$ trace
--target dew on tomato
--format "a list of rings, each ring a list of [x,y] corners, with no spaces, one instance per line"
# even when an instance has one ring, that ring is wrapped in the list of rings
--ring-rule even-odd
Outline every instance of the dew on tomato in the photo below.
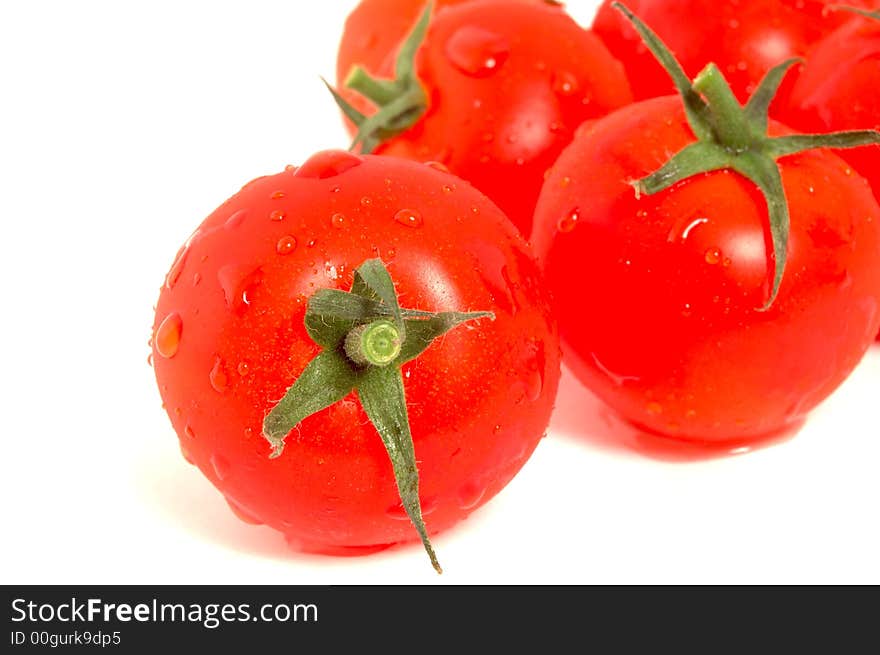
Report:
[[[286,235],[281,237],[276,244],[276,252],[280,255],[285,256],[290,254],[296,250],[297,244],[297,239],[291,235]]]
[[[223,360],[219,356],[215,358],[214,363],[209,373],[209,381],[212,388],[219,393],[224,393],[228,387],[228,377]]]
[[[210,463],[213,471],[217,478],[222,481],[229,477],[232,472],[232,465],[226,458],[218,453],[213,453],[210,458]]]
[[[561,96],[566,97],[571,96],[578,92],[580,87],[578,79],[575,75],[567,71],[555,71],[552,76],[552,80],[551,85],[554,92]]]
[[[270,461],[271,445],[261,436],[263,420],[322,349],[308,334],[304,320],[312,298],[319,289],[350,290],[355,269],[380,254],[403,306],[425,312],[492,311],[496,318],[455,329],[430,344],[413,365],[405,365],[401,372],[418,471],[420,496],[430,534],[446,529],[494,496],[513,476],[546,430],[559,377],[558,339],[540,273],[529,247],[499,210],[471,185],[455,184],[455,193],[442,193],[442,186],[454,186],[449,174],[408,160],[367,155],[341,174],[344,185],[320,174],[297,176],[286,172],[257,180],[204,220],[204,237],[192,241],[187,267],[198,261],[201,285],[177,284],[160,292],[154,332],[169,314],[179,311],[187,322],[186,340],[172,360],[161,357],[154,337],[155,372],[165,407],[190,456],[224,495],[245,509],[249,516],[277,530],[302,549],[325,552],[365,552],[420,538],[410,520],[393,520],[385,511],[402,503],[389,457],[356,394],[301,421],[286,437],[284,453]],[[234,231],[219,229],[234,211],[265,218],[278,203],[296,222],[299,256],[278,256],[286,225],[265,220],[246,220]],[[472,504],[459,501],[462,487],[477,480],[486,491],[472,493]],[[351,218],[343,231],[333,227],[331,218],[336,212]],[[324,153],[310,162],[335,162],[348,158]],[[393,218],[403,209],[408,216],[403,225]],[[198,432],[198,438],[187,437],[187,424]],[[276,190],[285,192],[283,201],[270,198]]]
[[[189,251],[188,245],[184,245],[178,253],[173,264],[166,277],[165,285],[169,290],[174,286],[182,274],[187,258]]]
[[[243,313],[250,304],[251,298],[256,289],[262,284],[264,273],[263,268],[245,264],[231,264],[218,269],[217,277],[227,305],[230,309],[239,314]]]
[[[284,221],[286,218],[286,212],[282,210],[274,210],[269,213],[269,218],[271,221],[278,222]]]
[[[227,229],[235,229],[239,227],[246,218],[249,213],[245,210],[240,210],[233,212],[225,222],[223,226]]]
[[[262,521],[261,521],[251,513],[235,501],[228,497],[225,498],[225,499],[230,509],[239,520],[251,525],[262,525]]]
[[[580,218],[580,208],[575,208],[566,214],[558,223],[558,231],[564,233],[571,233],[575,228]],[[570,178],[565,177],[563,181],[567,180],[567,182],[561,182],[560,185],[563,188],[570,183]]]
[[[423,225],[424,219],[419,211],[410,209],[402,209],[394,214],[394,220],[398,223],[407,227],[414,228],[419,228]]]
[[[346,222],[346,218],[344,214],[336,212],[330,217],[331,226],[335,228],[340,229],[344,227]]]
[[[449,60],[458,70],[467,75],[475,77],[484,77],[495,73],[503,66],[510,54],[510,45],[506,37],[486,29],[473,25],[464,25],[455,31],[446,42],[445,53]]]
[[[362,164],[362,158],[354,154],[344,151],[334,150],[319,153],[311,158],[294,172],[295,177],[304,178],[325,179],[338,176]]]
[[[183,327],[182,319],[179,313],[174,312],[168,315],[161,323],[156,331],[155,340],[155,349],[161,356],[167,359],[173,358],[177,354],[180,344]]]

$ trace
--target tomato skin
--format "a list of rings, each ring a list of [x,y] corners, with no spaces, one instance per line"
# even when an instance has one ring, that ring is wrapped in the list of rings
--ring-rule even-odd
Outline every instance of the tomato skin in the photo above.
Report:
[[[466,183],[422,164],[389,158],[332,152],[316,155],[296,173],[289,170],[252,181],[205,219],[173,267],[157,305],[153,361],[162,398],[185,454],[228,499],[238,515],[281,531],[299,548],[322,552],[374,547],[419,538],[401,508],[388,454],[355,395],[304,420],[288,437],[283,455],[269,460],[270,446],[261,435],[262,420],[319,350],[303,326],[307,298],[321,287],[350,288],[355,267],[378,255],[386,262],[404,307],[435,311],[494,310],[496,318],[449,332],[402,369],[414,443],[419,464],[422,505],[428,528],[433,534],[450,526],[497,493],[526,461],[547,427],[559,376],[558,338],[535,258],[515,229],[494,205]],[[172,358],[162,324],[170,314],[178,314],[182,328]],[[401,209],[422,219],[415,227],[394,219]]]
[[[785,122],[803,131],[818,133],[855,129],[880,129],[880,21],[863,18],[856,18],[837,30],[817,45],[806,64],[792,92],[789,106],[782,117]],[[876,196],[880,197],[880,149],[876,146],[866,146],[859,148],[838,151],[839,155],[852,164],[855,169],[871,183]]]
[[[598,117],[630,102],[632,97],[622,69],[595,35],[577,25],[559,6],[521,0],[483,0],[446,8],[434,16],[425,40],[418,53],[415,68],[429,99],[429,110],[413,127],[377,148],[376,152],[422,161],[438,161],[488,195],[525,235],[530,232],[534,207],[544,174],[584,120]],[[394,69],[391,55],[379,73],[390,78]],[[480,57],[494,60],[494,67],[479,69]]]
[[[788,107],[781,115],[781,119],[802,131],[816,133],[855,129],[880,129],[880,21],[863,18],[855,18],[834,32],[818,44],[812,52],[793,88]],[[880,149],[876,145],[837,151],[855,170],[869,181],[876,197],[880,199]]]
[[[658,34],[675,55],[690,78],[696,76],[708,62],[715,62],[725,75],[738,99],[745,103],[769,68],[789,58],[805,56],[817,41],[851,18],[851,13],[829,11],[832,0],[628,0],[625,4]],[[625,67],[637,100],[672,94],[674,90],[671,80],[644,45],[628,21],[611,6],[614,0],[605,0],[596,15],[593,29]],[[791,72],[781,88],[772,108],[783,107],[796,73]],[[864,0],[853,0],[851,6],[868,6]]]
[[[555,297],[566,362],[580,380],[623,417],[649,431],[681,440],[726,446],[751,443],[795,425],[842,382],[860,360],[880,326],[880,271],[875,262],[880,246],[880,210],[865,179],[847,172],[847,164],[829,151],[814,151],[779,159],[791,216],[790,254],[778,299],[768,312],[759,311],[769,295],[767,206],[756,186],[734,172],[721,171],[698,175],[655,195],[638,197],[627,181],[640,179],[658,169],[673,154],[694,141],[679,97],[663,97],[631,105],[587,127],[564,152],[548,178],[538,204],[532,242],[544,264],[548,284]],[[787,129],[771,121],[771,134],[783,134]]]

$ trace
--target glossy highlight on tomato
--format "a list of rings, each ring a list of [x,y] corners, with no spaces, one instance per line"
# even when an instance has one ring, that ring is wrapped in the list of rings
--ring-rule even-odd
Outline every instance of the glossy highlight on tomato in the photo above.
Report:
[[[431,18],[426,37],[415,54],[415,72],[426,99],[426,108],[414,123],[398,135],[385,138],[372,152],[427,162],[435,161],[467,180],[491,198],[526,236],[530,231],[534,207],[544,175],[582,122],[601,116],[633,100],[622,68],[595,35],[579,26],[555,3],[514,0],[480,0],[439,8]],[[347,29],[340,52],[340,69],[351,68],[349,41],[361,38]],[[396,52],[391,53],[375,73],[382,78],[394,78]],[[366,32],[385,33],[381,23]],[[365,0],[357,11],[366,11],[372,0]],[[363,111],[365,103],[354,104]]]
[[[356,554],[419,538],[401,504],[388,454],[355,393],[302,420],[286,437],[283,453],[271,460],[271,445],[261,434],[265,417],[321,350],[305,330],[306,307],[319,289],[350,289],[354,271],[368,260],[382,260],[403,306],[422,311],[486,311],[495,316],[449,331],[401,369],[418,468],[421,510],[431,535],[451,526],[499,492],[525,463],[546,430],[559,378],[559,341],[536,260],[517,230],[489,200],[462,180],[422,164],[399,159],[330,151],[317,154],[300,167],[255,179],[213,212],[182,247],[160,293],[154,326],[153,362],[164,406],[179,437],[182,453],[220,490],[237,516],[250,523],[263,523],[285,534],[294,548],[323,553]]]
[[[587,126],[561,156],[547,180],[537,207],[532,243],[545,265],[546,278],[554,295],[567,364],[584,384],[625,418],[646,430],[674,439],[730,447],[748,445],[796,425],[846,378],[862,357],[880,326],[880,272],[875,259],[880,247],[880,209],[867,184],[839,157],[823,149],[780,158],[779,163],[792,222],[786,273],[774,305],[762,312],[769,293],[773,252],[768,239],[767,203],[754,183],[729,170],[701,173],[653,195],[637,194],[631,184],[657,171],[672,155],[695,141],[679,97],[662,97],[629,106]],[[789,133],[782,125],[771,122],[770,134]]]

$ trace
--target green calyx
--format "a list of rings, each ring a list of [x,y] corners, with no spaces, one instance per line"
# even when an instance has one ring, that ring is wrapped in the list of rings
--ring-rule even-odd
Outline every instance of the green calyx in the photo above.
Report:
[[[428,108],[428,100],[415,71],[415,56],[425,37],[432,13],[433,2],[429,2],[413,29],[404,42],[396,60],[395,79],[381,79],[372,77],[367,71],[359,66],[353,67],[345,82],[345,86],[359,93],[371,101],[378,108],[374,114],[367,116],[355,108],[325,81],[328,89],[343,112],[359,129],[350,148],[355,151],[359,144],[361,153],[369,154],[381,143],[409,129],[424,115]]]
[[[709,64],[691,81],[673,55],[654,32],[621,3],[616,2],[612,5],[630,20],[646,45],[669,74],[682,98],[688,122],[697,140],[676,154],[656,172],[632,184],[638,193],[652,195],[699,174],[724,169],[733,170],[753,182],[761,191],[767,204],[773,253],[771,293],[759,311],[768,311],[777,298],[784,274],[788,253],[790,217],[777,158],[817,148],[848,148],[880,143],[880,132],[870,130],[848,131],[817,135],[799,135],[771,137],[767,134],[769,107],[786,73],[798,60],[792,59],[779,64],[768,72],[744,107],[738,102],[723,75],[715,64]]]
[[[482,318],[495,319],[491,312],[446,312],[438,313],[401,309],[393,282],[383,263],[376,259],[367,261],[355,270],[353,286],[349,292],[332,289],[320,289],[309,300],[305,318],[306,331],[322,350],[307,366],[283,397],[264,419],[263,435],[272,446],[272,459],[282,455],[286,437],[302,420],[342,400],[356,390],[363,408],[382,440],[391,461],[402,504],[418,533],[435,569],[442,572],[428,537],[421,510],[418,488],[419,478],[407,411],[401,366],[424,352],[435,339],[463,323]]]

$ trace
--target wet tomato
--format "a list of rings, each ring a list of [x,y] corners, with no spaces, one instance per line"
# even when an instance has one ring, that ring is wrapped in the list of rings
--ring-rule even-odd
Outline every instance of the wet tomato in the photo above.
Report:
[[[577,25],[556,3],[519,0],[480,0],[443,8],[433,16],[425,12],[401,48],[390,55],[375,72],[381,79],[370,75],[369,65],[376,65],[373,56],[366,58],[367,69],[357,67],[347,75],[340,98],[344,106],[353,90],[370,99],[377,108],[366,111],[363,103],[346,108],[347,115],[358,125],[358,141],[362,150],[423,161],[435,161],[464,178],[490,197],[525,234],[529,234],[534,207],[544,174],[583,121],[601,116],[633,99],[622,68],[595,35]],[[378,19],[369,29],[359,21],[359,32],[346,31],[340,53],[340,68],[351,67],[350,41],[360,40],[363,34],[385,34],[386,26]],[[372,0],[365,0],[358,11],[365,12]]]
[[[556,305],[567,363],[579,379],[625,418],[649,431],[672,439],[737,448],[795,426],[845,379],[860,360],[880,327],[880,209],[867,183],[832,152],[811,147],[846,141],[850,145],[878,141],[880,134],[797,136],[776,122],[767,123],[767,109],[786,66],[778,67],[744,110],[735,99],[717,67],[709,66],[691,83],[681,71],[670,70],[684,94],[639,102],[586,126],[560,158],[546,182],[537,207],[533,243],[542,261]],[[645,33],[653,50],[664,50]]]
[[[327,151],[314,156],[301,167],[255,179],[211,214],[182,248],[167,277],[158,302],[153,340],[155,376],[184,455],[218,488],[238,517],[278,529],[295,547],[316,552],[358,553],[417,538],[421,519],[431,534],[449,527],[494,496],[526,462],[547,427],[559,375],[559,344],[535,258],[514,227],[490,201],[464,181],[425,165],[399,159]],[[355,356],[362,344],[371,344],[364,359]]]

